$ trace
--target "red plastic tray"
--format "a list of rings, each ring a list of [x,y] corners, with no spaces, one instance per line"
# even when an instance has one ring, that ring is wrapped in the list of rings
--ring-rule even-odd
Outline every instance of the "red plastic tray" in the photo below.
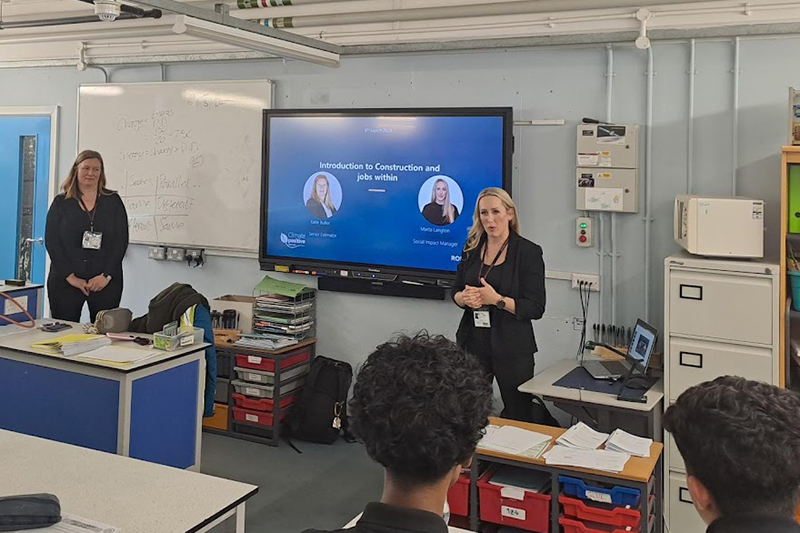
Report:
[[[638,529],[640,525],[641,515],[640,510],[623,507],[617,507],[613,509],[608,509],[597,506],[590,505],[579,499],[569,497],[562,494],[558,500],[562,507],[564,516],[568,518],[574,518],[583,521],[599,523],[622,528],[629,527]]]
[[[272,428],[274,419],[273,413],[269,412],[257,411],[245,409],[237,407],[232,407],[234,420],[238,422],[243,422]],[[285,417],[287,413],[281,413],[281,422]]]
[[[493,468],[483,474],[477,483],[479,492],[480,512],[480,518],[485,521],[509,526],[539,533],[547,533],[549,529],[551,495],[525,491],[523,500],[501,497],[501,487],[488,482],[497,470]]]
[[[256,398],[250,397],[237,393],[233,393],[232,396],[237,407],[251,410],[269,412],[274,411],[274,400],[270,398]],[[280,408],[282,409],[287,407],[293,403],[297,398],[297,394],[292,394],[284,396],[280,400]]]
[[[244,368],[273,372],[275,371],[275,359],[253,355],[235,354],[236,366]],[[307,349],[295,355],[280,360],[280,369],[285,369],[310,360],[311,356],[311,350]]]
[[[638,533],[640,529],[626,528],[619,528],[612,526],[591,522],[583,522],[562,516],[559,519],[559,523],[563,528],[564,533]]]
[[[468,516],[470,487],[470,477],[469,473],[462,473],[455,484],[448,490],[447,499],[451,515]]]

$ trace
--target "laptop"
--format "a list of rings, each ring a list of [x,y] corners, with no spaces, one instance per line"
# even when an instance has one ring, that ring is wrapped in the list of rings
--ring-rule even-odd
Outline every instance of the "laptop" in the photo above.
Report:
[[[626,360],[620,361],[602,361],[596,360],[583,362],[583,366],[595,379],[612,380],[620,379],[628,374],[633,366],[640,368],[642,375],[646,371],[657,340],[657,330],[639,318],[634,329]]]

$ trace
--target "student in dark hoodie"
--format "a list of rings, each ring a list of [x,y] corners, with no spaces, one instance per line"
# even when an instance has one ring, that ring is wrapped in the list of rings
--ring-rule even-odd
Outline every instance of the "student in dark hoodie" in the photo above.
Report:
[[[707,533],[800,533],[800,527],[794,517],[800,495],[800,396],[788,390],[738,377],[725,376],[693,387],[685,391],[665,413],[663,427],[672,434],[686,465],[688,489],[697,512],[708,525]]]

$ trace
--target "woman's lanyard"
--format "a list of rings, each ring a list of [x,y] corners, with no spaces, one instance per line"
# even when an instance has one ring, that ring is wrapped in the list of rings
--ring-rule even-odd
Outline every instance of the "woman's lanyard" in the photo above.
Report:
[[[84,202],[82,197],[78,200],[84,212],[86,212],[90,222],[90,232],[95,232],[93,227],[99,196],[99,194],[95,201],[95,204],[90,212]]]
[[[502,254],[505,250],[509,243],[510,238],[509,236],[503,244],[485,274],[483,273],[483,269],[485,265],[485,260],[486,252],[488,248],[488,241],[484,248],[481,259],[481,264],[479,270],[479,283],[481,278],[486,278],[496,264]]]

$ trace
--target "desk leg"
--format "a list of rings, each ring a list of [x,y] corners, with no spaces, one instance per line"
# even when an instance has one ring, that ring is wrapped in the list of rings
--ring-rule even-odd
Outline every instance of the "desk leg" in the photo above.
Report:
[[[209,533],[215,530],[218,526],[222,527],[214,533],[244,533],[245,529],[245,503],[243,502],[236,507],[200,529],[197,533]]]
[[[470,472],[470,504],[469,508],[470,522],[470,529],[473,531],[478,531],[478,488],[477,486],[479,466],[480,462],[477,457],[473,456],[473,460]]]

